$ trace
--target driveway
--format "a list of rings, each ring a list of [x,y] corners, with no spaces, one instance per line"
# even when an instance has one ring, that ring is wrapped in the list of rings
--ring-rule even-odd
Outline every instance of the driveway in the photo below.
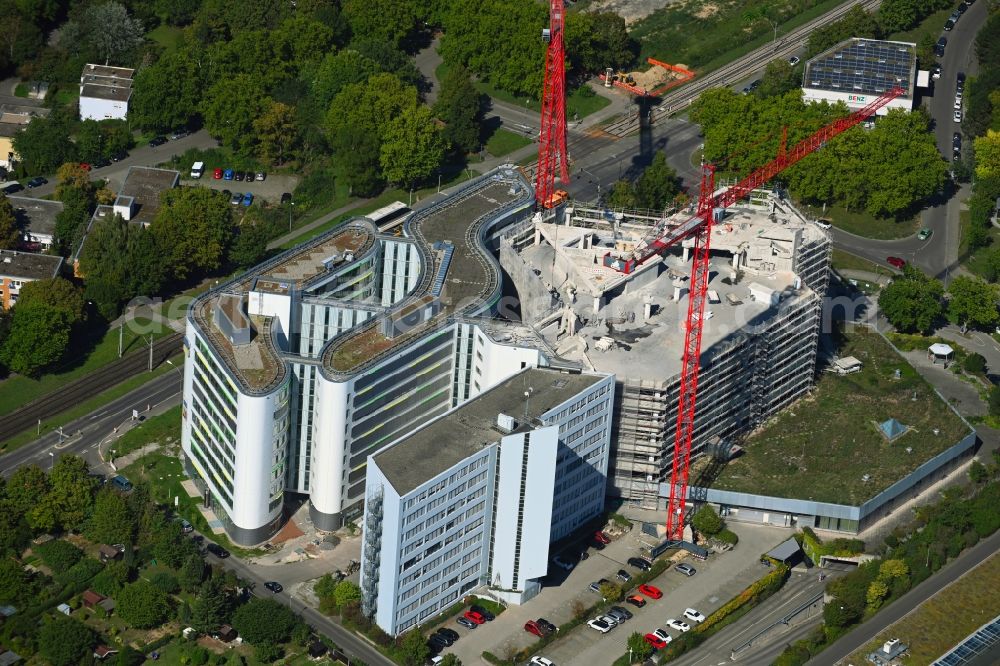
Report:
[[[546,648],[542,654],[558,664],[609,664],[627,651],[626,640],[633,631],[650,632],[671,617],[679,618],[685,608],[691,606],[707,614],[722,605],[767,571],[759,563],[760,554],[788,538],[793,530],[735,523],[728,526],[740,536],[740,543],[735,550],[710,557],[706,562],[691,562],[699,573],[689,578],[668,569],[651,583],[664,592],[664,598],[650,601],[643,609],[626,606],[636,617],[604,636],[583,625]],[[597,595],[588,589],[589,583],[603,577],[612,580],[620,568],[635,572],[623,563],[638,551],[639,528],[635,527],[630,532],[615,541],[603,551],[591,551],[591,556],[549,588],[545,587],[540,595],[521,606],[511,606],[486,627],[471,631],[461,628],[453,620],[446,624],[463,635],[461,639],[450,649],[466,664],[480,663],[482,652],[487,650],[501,657],[510,648],[520,649],[535,643],[537,639],[523,630],[525,621],[544,617],[558,626],[571,620],[573,602],[579,599],[588,606],[597,601]]]

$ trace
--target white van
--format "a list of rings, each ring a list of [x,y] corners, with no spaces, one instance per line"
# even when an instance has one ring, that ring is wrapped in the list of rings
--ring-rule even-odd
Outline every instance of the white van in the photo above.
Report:
[[[191,179],[198,179],[202,177],[204,170],[204,162],[199,161],[194,163],[191,169],[190,174]]]

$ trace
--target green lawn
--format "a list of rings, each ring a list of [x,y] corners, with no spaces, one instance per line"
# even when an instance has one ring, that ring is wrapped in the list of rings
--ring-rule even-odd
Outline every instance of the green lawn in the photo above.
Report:
[[[944,24],[954,10],[953,6],[930,15],[926,18],[917,26],[907,31],[898,32],[886,37],[887,40],[896,41],[910,42],[919,44],[921,38],[926,34],[932,35],[936,39],[941,32]]]
[[[858,236],[878,240],[894,240],[908,237],[915,234],[920,228],[920,218],[919,214],[909,219],[898,221],[891,219],[878,219],[863,211],[849,211],[840,205],[828,205],[824,213],[822,208],[799,203],[799,208],[816,217],[824,217],[830,219],[835,227]]]
[[[182,486],[182,481],[188,478],[176,453],[156,451],[143,456],[131,464],[118,471],[134,483],[143,482],[148,483],[152,499],[162,505],[174,507],[175,497],[177,502],[176,512],[191,523],[197,531],[234,553],[246,557],[260,556],[265,552],[261,549],[251,549],[238,547],[231,542],[225,534],[213,534],[204,517],[197,508],[202,498],[189,496]]]
[[[155,442],[164,445],[179,442],[181,431],[181,407],[178,405],[159,415],[149,418],[120,437],[111,447],[114,453],[114,457],[120,457],[140,448],[148,443]]]
[[[182,28],[163,24],[146,34],[147,38],[163,47],[167,53],[175,51],[182,37],[183,33]]]
[[[107,331],[89,352],[68,359],[57,369],[36,379],[14,375],[0,382],[0,417],[31,401],[59,389],[68,382],[94,371],[118,358],[119,329],[115,328]],[[136,317],[134,329],[126,326],[124,333],[124,350],[126,354],[141,348],[143,344],[143,336],[148,339],[147,329],[156,338],[164,337],[173,331],[157,324],[153,324],[150,320]]]
[[[971,221],[971,212],[963,209],[960,213],[960,221],[961,239],[959,251],[959,259],[963,266],[976,275],[989,280],[995,279],[988,262],[989,250],[1000,245],[1000,230],[991,225],[988,230],[989,242],[985,247],[970,251],[967,241],[967,228]]]
[[[60,105],[64,106],[73,104],[79,99],[79,88],[75,86],[65,86],[56,90],[53,98],[56,105]]]
[[[1000,612],[1000,595],[983,592],[987,590],[1000,588],[1000,555],[995,554],[978,567],[950,585],[922,604],[914,611],[891,626],[862,648],[847,658],[843,663],[866,664],[866,655],[881,646],[887,639],[898,638],[908,646],[908,656],[903,658],[902,663],[906,665],[930,664]]]
[[[506,130],[502,128],[498,128],[489,138],[486,143],[486,149],[493,157],[501,157],[532,143],[530,139],[522,135]]]
[[[670,4],[633,25],[629,33],[639,41],[641,46],[640,58],[642,63],[650,56],[666,62],[686,65],[703,74],[729,63],[774,39],[775,33],[770,23],[762,18],[749,25],[743,16],[747,13],[747,3],[734,0],[722,0],[710,3],[686,0]],[[841,4],[842,0],[761,0],[754,3],[753,9],[760,9],[778,23],[777,36],[779,40],[797,27]]]
[[[832,255],[832,268],[837,269],[865,271],[886,276],[893,276],[894,272],[885,267],[865,259],[861,258],[842,250],[834,249]]]
[[[930,385],[876,333],[857,328],[842,339],[839,356],[855,356],[864,363],[863,371],[845,376],[823,373],[813,393],[775,417],[746,441],[743,454],[727,464],[712,488],[857,506],[887,487],[936,454],[958,442],[969,430],[962,420],[938,398]],[[877,429],[877,423],[894,417],[912,429],[888,444]],[[864,473],[871,476],[867,483],[862,480]],[[901,379],[893,378],[898,369]]]
[[[27,98],[29,93],[29,87],[27,83],[19,83],[15,86],[14,93],[15,96],[23,98]]]

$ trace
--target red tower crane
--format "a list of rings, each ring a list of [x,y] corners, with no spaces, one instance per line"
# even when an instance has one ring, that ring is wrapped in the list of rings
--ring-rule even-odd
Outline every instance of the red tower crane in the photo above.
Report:
[[[735,185],[716,194],[714,184],[714,166],[708,165],[703,176],[696,216],[671,228],[659,227],[627,257],[615,257],[609,253],[604,259],[605,265],[626,273],[684,238],[694,237],[693,258],[680,383],[678,410],[666,527],[668,539],[682,539],[689,475],[689,464],[695,416],[705,298],[707,294],[710,264],[710,238],[715,211],[730,206],[809,154],[823,147],[826,142],[868,118],[905,91],[897,87],[886,92],[865,107],[827,125],[786,151],[783,139],[778,155],[774,160],[754,171]]]
[[[543,37],[548,40],[546,55],[538,162],[535,179],[535,192],[537,205],[549,208],[562,197],[555,196],[555,179],[558,174],[564,184],[569,182],[566,142],[565,92],[564,0],[550,0],[550,27],[543,31]]]

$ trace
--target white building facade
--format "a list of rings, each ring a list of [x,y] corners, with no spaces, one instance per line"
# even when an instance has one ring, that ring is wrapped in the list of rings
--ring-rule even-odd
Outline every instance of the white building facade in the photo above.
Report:
[[[529,367],[371,456],[368,461],[361,575],[364,611],[389,634],[397,635],[433,616],[476,588],[489,587],[493,595],[512,603],[523,603],[538,593],[548,565],[549,545],[601,513],[610,441],[610,417],[615,379],[608,375],[572,373]]]

